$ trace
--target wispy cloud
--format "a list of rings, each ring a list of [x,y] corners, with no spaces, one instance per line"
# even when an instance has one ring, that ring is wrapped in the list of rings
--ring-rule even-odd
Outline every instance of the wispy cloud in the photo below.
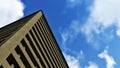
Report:
[[[66,60],[70,68],[82,68],[80,64],[80,60],[83,60],[84,58],[83,59],[84,55],[84,54],[82,50],[81,50],[79,54],[76,56],[70,55],[64,52],[65,53],[63,53]]]
[[[89,16],[87,21],[83,26],[81,29],[82,32],[86,35],[87,39],[88,42],[96,45],[101,43],[98,42],[100,41],[103,42],[107,42],[105,41],[109,42],[108,40],[115,38],[113,37],[113,33],[116,32],[116,35],[119,36],[120,36],[120,12],[119,14],[120,10],[119,8],[120,4],[120,0],[113,0],[115,1],[111,0],[94,0],[94,2],[92,6],[90,6],[88,10],[90,11],[90,16]],[[113,27],[115,28],[113,29],[109,29],[109,28]],[[109,30],[107,33],[106,30]],[[96,38],[93,37],[96,36]],[[111,10],[112,8],[112,12]],[[101,40],[102,39],[104,40]],[[94,42],[95,41],[97,42]]]
[[[117,64],[116,63],[113,57],[108,54],[108,50],[106,49],[98,55],[99,58],[104,59],[105,59],[106,63],[106,68],[116,68],[113,66]]]
[[[81,4],[82,2],[82,0],[67,0],[67,7],[72,8],[73,8]]]
[[[64,55],[66,60],[70,68],[80,68],[79,62],[78,59],[77,59],[73,56],[65,54]]]
[[[70,25],[67,30],[66,30],[61,33],[61,37],[62,37],[64,43],[68,43],[68,41],[73,40],[80,34],[82,33],[84,34],[86,38],[88,43],[90,43],[90,45],[93,45],[93,48],[97,49],[101,48],[99,47],[103,45],[108,45],[111,40],[113,40],[115,36],[113,35],[116,34],[119,38],[120,36],[120,12],[119,14],[120,10],[119,8],[120,4],[120,0],[94,0],[94,1],[93,5],[86,7],[90,13],[88,17],[84,23],[82,25],[80,22],[78,17],[76,20],[72,20],[72,24],[71,22]],[[89,65],[85,67],[88,68],[98,68],[98,65],[97,64],[93,62],[89,62]],[[69,0],[68,1],[69,5],[71,4],[72,8],[76,6],[78,5],[78,4],[73,2]],[[109,56],[109,58],[115,60],[107,53],[105,53],[108,58]],[[105,59],[107,63],[108,61],[106,57],[104,57],[104,59]],[[117,63],[112,62],[114,67],[114,65]],[[75,6],[74,5],[73,7],[71,3],[73,3]],[[80,11],[79,9],[77,12]],[[111,10],[112,8],[112,12]],[[74,1],[76,0],[73,0]]]
[[[79,21],[75,20],[74,19],[71,23],[71,25],[65,30],[61,33],[62,40],[63,50],[64,48],[64,53],[63,53],[66,60],[70,68],[82,68],[80,64],[80,60],[83,60],[84,58],[84,54],[83,50],[80,50],[80,52],[76,52],[75,50],[71,50],[68,45],[68,43],[70,43],[76,38],[74,37],[78,37],[77,36],[80,32],[80,28]],[[73,54],[75,55],[66,54],[69,53]]]
[[[65,44],[66,42],[70,42],[69,41],[74,39],[80,32],[80,26],[79,21],[75,20],[73,20],[71,24],[68,28],[69,29],[67,29],[61,33],[61,35],[63,42],[61,43]]]
[[[81,49],[80,53],[76,54],[76,56],[68,54],[65,52],[63,52],[63,54],[70,68],[99,68],[99,67],[96,63],[92,61],[88,61],[88,65],[82,65],[82,62],[85,60],[86,56],[85,58],[84,53]]]
[[[97,64],[95,62],[89,61],[88,64],[90,65],[86,66],[84,67],[86,68],[99,68]]]
[[[61,35],[62,38],[64,42],[69,41],[67,40],[73,39],[79,35],[81,33],[83,33],[86,37],[87,42],[91,45],[93,45],[93,48],[97,50],[101,47],[102,44],[100,43],[106,44],[104,45],[108,45],[109,42],[114,39],[114,33],[118,36],[120,36],[120,15],[119,11],[120,11],[119,7],[120,5],[120,1],[118,0],[101,0],[97,1],[99,0],[94,0],[92,5],[87,6],[86,8],[88,8],[88,10],[90,13],[87,19],[86,18],[86,22],[83,23],[85,24],[80,24],[80,21],[78,17],[76,20],[72,20],[72,23],[71,24],[69,28],[68,26],[68,29],[62,32]],[[69,4],[73,3],[76,5],[81,5],[79,4],[74,3],[77,2],[77,0],[67,0]],[[78,22],[76,27],[75,25],[75,28],[70,28],[72,27],[71,25],[74,25],[74,22],[73,21],[77,21]],[[79,0],[79,2],[84,2],[81,0]],[[86,2],[88,1],[89,4],[89,1],[87,0],[83,1]],[[109,29],[113,27],[114,27],[113,29]],[[81,10],[76,11],[78,12]],[[78,6],[77,8],[79,9]],[[113,9],[112,11],[110,10]],[[75,29],[77,30],[74,30]]]
[[[1,18],[0,23],[0,27],[4,26],[22,17],[23,17],[24,13],[23,14],[24,7],[23,3],[19,0],[2,0],[0,3],[0,20]]]

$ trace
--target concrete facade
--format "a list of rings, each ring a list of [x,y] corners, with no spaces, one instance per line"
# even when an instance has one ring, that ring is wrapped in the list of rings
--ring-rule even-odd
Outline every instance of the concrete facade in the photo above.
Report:
[[[54,37],[46,20],[42,11],[39,11],[24,18],[10,24],[1,28],[0,29],[0,68],[68,68],[68,66],[59,47]]]

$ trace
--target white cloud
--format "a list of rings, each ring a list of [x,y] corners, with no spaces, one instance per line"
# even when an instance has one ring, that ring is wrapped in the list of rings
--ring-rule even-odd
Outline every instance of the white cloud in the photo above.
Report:
[[[65,53],[63,53],[66,60],[69,66],[69,68],[81,68],[80,65],[79,59],[73,56],[69,55]]]
[[[116,23],[115,21],[118,19],[119,21],[120,15],[119,11],[120,13],[119,5],[120,7],[120,0],[113,0],[115,1],[111,0],[95,0],[93,7],[91,10],[92,12],[91,11],[91,15],[95,20],[96,18],[96,22],[101,23],[104,27],[108,27]]]
[[[67,0],[67,6],[71,8],[75,8],[74,7],[81,4],[82,2],[82,0]]]
[[[79,50],[81,51],[78,53],[74,53],[77,55],[76,58],[82,61],[83,59],[84,61],[85,57],[83,50]]]
[[[68,29],[62,32],[61,35],[63,42],[62,43],[64,44],[69,41],[74,39],[80,32],[80,28],[79,21],[75,20],[73,20],[71,24],[68,28]]]
[[[113,38],[113,34],[105,33],[106,31],[104,30],[111,28],[109,27],[116,26],[114,27],[118,29],[114,29],[116,33],[117,36],[120,36],[120,10],[119,8],[120,4],[120,0],[94,0],[94,2],[92,6],[89,6],[90,16],[89,16],[87,21],[83,26],[81,29],[81,30],[86,36],[87,37],[87,41],[93,44],[97,44],[95,45],[99,44],[99,43],[98,39],[101,38],[103,37],[101,37],[101,35],[104,36],[102,35],[106,36],[102,38],[104,38],[108,39],[112,39]],[[95,39],[94,36],[96,35],[97,36]],[[102,41],[107,41],[103,39]],[[111,29],[110,33],[112,31]],[[96,38],[98,40],[96,41]],[[97,42],[93,42],[95,41]],[[98,38],[97,37],[100,37]]]
[[[90,65],[86,66],[84,67],[86,68],[98,68],[98,66],[95,62],[89,61],[88,64]]]
[[[64,48],[64,53],[63,53],[66,60],[70,68],[81,68],[80,64],[80,60],[83,60],[84,58],[84,54],[83,49],[82,51],[81,49],[79,53],[74,50],[72,50],[69,48],[68,47],[66,44],[70,43],[72,39],[73,41],[76,36],[77,38],[77,36],[80,32],[80,28],[79,21],[75,20],[73,20],[71,24],[68,28],[68,29],[64,31],[61,33],[62,40],[63,50]],[[70,52],[70,53],[75,55],[76,56],[70,55],[66,53],[65,52]]]
[[[120,38],[120,30],[119,28],[116,32],[116,33]]]
[[[99,58],[104,59],[105,59],[107,66],[106,64],[106,68],[116,68],[113,66],[117,64],[116,63],[113,57],[109,55],[107,50],[106,48],[103,52],[98,55]]]
[[[2,0],[0,3],[0,27],[4,26],[22,17],[23,17],[24,13],[23,14],[24,7],[23,3],[19,0]]]

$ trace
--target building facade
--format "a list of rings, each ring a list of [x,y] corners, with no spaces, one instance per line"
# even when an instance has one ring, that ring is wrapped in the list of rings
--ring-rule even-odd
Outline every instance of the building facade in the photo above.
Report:
[[[54,37],[46,20],[42,11],[38,11],[28,16],[10,24],[1,28],[0,29],[0,68],[68,68],[68,66],[60,49]]]

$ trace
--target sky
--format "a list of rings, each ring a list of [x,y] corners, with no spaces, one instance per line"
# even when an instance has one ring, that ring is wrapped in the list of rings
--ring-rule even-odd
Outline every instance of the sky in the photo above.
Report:
[[[51,0],[53,1],[47,0],[49,1],[43,0],[1,0],[0,3],[0,27],[2,27],[10,23],[26,16],[30,14],[39,10],[43,10],[44,13],[50,27],[58,43],[67,62],[70,68],[120,68],[120,52],[119,54],[120,46],[120,0],[58,0]]]

